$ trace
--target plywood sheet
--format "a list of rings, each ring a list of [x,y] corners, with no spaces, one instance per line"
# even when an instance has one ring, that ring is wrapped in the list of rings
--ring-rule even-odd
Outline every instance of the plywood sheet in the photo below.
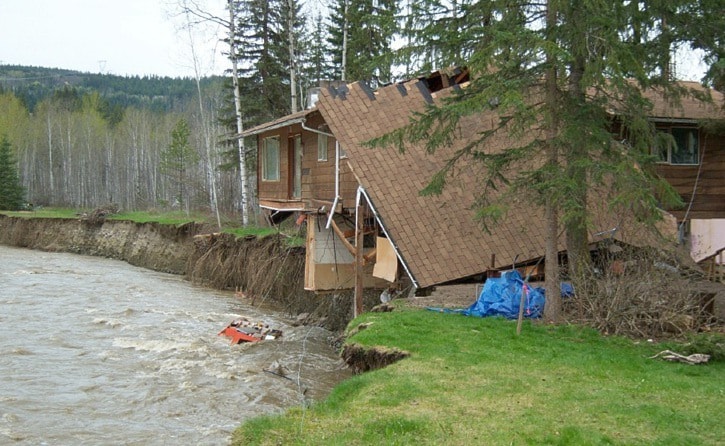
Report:
[[[373,276],[379,278],[383,279],[389,282],[394,282],[397,280],[398,266],[397,256],[393,247],[388,238],[382,237],[377,237],[376,246],[377,250],[376,261],[373,271]]]

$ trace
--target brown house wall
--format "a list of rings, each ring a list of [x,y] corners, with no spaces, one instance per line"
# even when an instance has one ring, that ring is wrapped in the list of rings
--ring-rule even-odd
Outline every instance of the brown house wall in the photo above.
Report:
[[[659,164],[656,169],[657,173],[667,180],[680,195],[685,203],[684,209],[668,210],[679,219],[684,218],[693,194],[693,189],[697,183],[691,209],[687,215],[687,219],[725,218],[725,138],[720,135],[706,135],[701,132],[700,143],[700,151],[702,158],[702,166],[692,165],[681,166],[677,165]]]
[[[288,126],[266,132],[258,135],[257,143],[260,156],[257,170],[258,176],[258,191],[260,200],[285,201],[290,199],[289,187],[291,175],[290,154],[291,149],[288,138],[298,135],[302,136],[303,151],[301,201],[311,208],[317,207],[312,201],[332,202],[335,197],[335,137],[328,137],[328,152],[327,161],[318,161],[318,134],[303,129],[301,123]],[[264,138],[278,136],[280,140],[280,181],[263,181],[261,173],[261,151]],[[341,174],[340,183],[340,189],[343,206],[354,206],[354,201],[357,188],[357,182],[343,158],[340,163]],[[324,122],[319,115],[313,114],[306,123],[307,127],[316,129]]]
[[[288,199],[289,164],[288,166],[289,154],[287,140],[290,134],[290,128],[283,128],[261,134],[257,136],[258,152],[257,174],[258,182],[257,186],[260,200],[271,199],[280,200],[284,200]],[[262,150],[264,138],[279,136],[280,140],[280,177],[278,181],[265,181],[262,177]]]

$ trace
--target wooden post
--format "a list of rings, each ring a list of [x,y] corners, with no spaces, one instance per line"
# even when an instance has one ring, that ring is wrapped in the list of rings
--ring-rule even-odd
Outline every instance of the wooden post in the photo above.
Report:
[[[524,282],[520,300],[520,304],[517,321],[516,335],[520,335],[522,326],[523,319],[524,309],[526,303],[527,287],[527,282]]]
[[[364,235],[363,226],[363,206],[358,205],[356,209],[355,242],[355,286],[353,316],[356,317],[363,312],[363,274],[362,270],[363,266],[363,239]]]

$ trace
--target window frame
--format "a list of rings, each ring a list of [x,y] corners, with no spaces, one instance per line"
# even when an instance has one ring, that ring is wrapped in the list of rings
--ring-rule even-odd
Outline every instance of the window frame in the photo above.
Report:
[[[280,172],[280,155],[281,153],[280,140],[279,136],[271,136],[269,137],[263,138],[262,142],[261,171],[261,178],[263,182],[279,182],[281,177]],[[273,152],[273,149],[276,149],[276,160],[270,160],[270,156]],[[268,143],[275,140],[276,144],[276,148]]]
[[[666,147],[653,147],[653,154],[658,157],[657,163],[675,166],[696,166],[700,164],[700,130],[698,127],[682,126],[672,126],[666,128],[658,129],[659,132],[668,133],[673,140],[666,143]],[[680,147],[678,143],[681,140],[675,136],[675,131],[683,133],[684,138],[687,138],[694,133],[695,149],[693,155],[690,159],[694,158],[694,162],[683,162],[673,157],[676,144],[678,151],[688,149]]]
[[[327,134],[323,133],[317,133],[317,162],[328,162],[329,143],[329,139]],[[321,126],[317,129],[321,131],[326,131],[326,126]]]

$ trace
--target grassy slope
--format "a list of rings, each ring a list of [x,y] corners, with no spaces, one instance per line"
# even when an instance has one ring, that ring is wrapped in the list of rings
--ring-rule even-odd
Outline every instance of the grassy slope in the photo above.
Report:
[[[725,436],[725,427],[721,418],[725,410],[725,362],[694,366],[647,359],[661,350],[660,346],[601,336],[591,330],[568,326],[552,327],[526,324],[520,337],[515,336],[515,322],[404,309],[390,313],[366,313],[351,324],[374,323],[348,340],[359,344],[395,347],[411,352],[413,356],[384,369],[354,377],[338,385],[327,400],[308,408],[295,408],[282,415],[266,416],[246,422],[234,433],[233,444],[375,445],[415,444],[570,445],[631,444],[653,445],[718,444]]]

